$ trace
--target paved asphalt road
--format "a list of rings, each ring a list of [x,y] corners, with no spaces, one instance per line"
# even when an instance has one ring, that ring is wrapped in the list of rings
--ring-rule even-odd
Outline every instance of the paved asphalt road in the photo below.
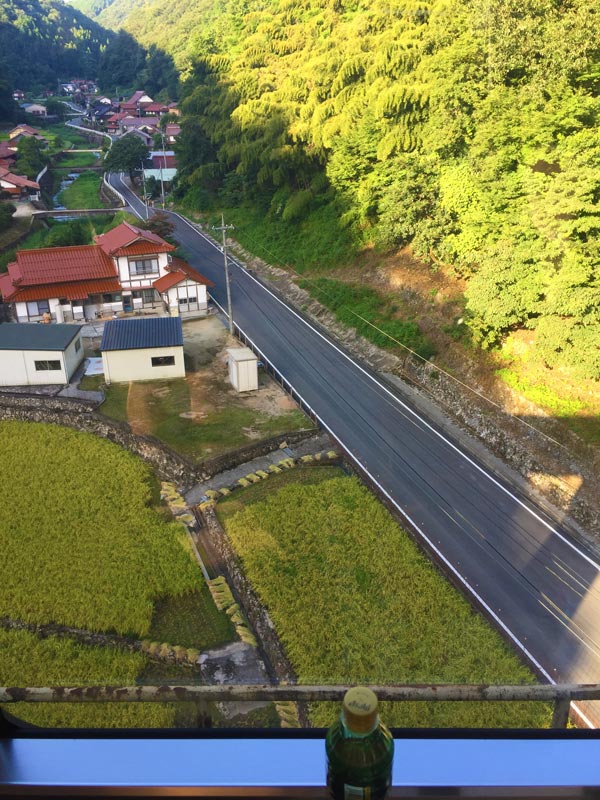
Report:
[[[533,665],[550,682],[600,683],[600,566],[592,553],[570,539],[557,523],[500,478],[490,473],[431,423],[407,406],[399,397],[276,298],[240,266],[231,267],[233,318],[269,361],[283,375],[404,516],[455,579],[496,622]],[[212,293],[219,304],[226,306],[222,253],[185,221],[178,217],[176,234],[191,264],[218,285]],[[586,705],[584,710],[594,727],[600,726],[600,701]],[[129,200],[141,216],[142,204],[128,195]]]

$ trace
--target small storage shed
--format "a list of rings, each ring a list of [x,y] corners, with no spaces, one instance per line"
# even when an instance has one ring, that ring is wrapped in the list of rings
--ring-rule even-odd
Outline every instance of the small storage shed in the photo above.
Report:
[[[106,322],[100,346],[106,383],[179,378],[185,376],[183,348],[183,337],[181,319],[172,317],[113,320]]]
[[[51,384],[66,385],[84,357],[80,326],[71,324],[7,323],[0,325],[0,386],[47,385]]]
[[[234,388],[239,392],[253,391],[258,389],[258,359],[252,350],[246,347],[228,349],[229,379]]]

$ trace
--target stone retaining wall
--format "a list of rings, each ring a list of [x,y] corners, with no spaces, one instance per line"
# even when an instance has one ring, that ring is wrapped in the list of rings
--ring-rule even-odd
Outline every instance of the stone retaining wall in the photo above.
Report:
[[[296,431],[269,438],[196,464],[187,459],[156,438],[133,433],[127,423],[113,420],[97,412],[97,404],[90,401],[20,393],[16,394],[0,392],[0,419],[58,424],[110,440],[138,456],[150,464],[160,479],[171,482],[185,489],[201,481],[207,480],[214,475],[277,449],[285,442],[294,443],[314,435],[314,429],[306,431]]]
[[[252,587],[232,546],[216,515],[214,508],[210,505],[201,512],[210,541],[210,545],[217,553],[221,561],[222,571],[238,602],[254,631],[263,660],[272,679],[279,683],[297,683],[297,678],[287,656],[271,619]],[[308,721],[305,709],[299,708],[301,726],[308,727]]]
[[[187,487],[197,482],[203,474],[202,469],[181,456],[154,437],[137,435],[132,432],[128,424],[111,419],[96,412],[96,404],[89,401],[26,395],[13,395],[0,393],[0,419],[58,424],[110,440],[138,456],[151,465],[159,478]]]

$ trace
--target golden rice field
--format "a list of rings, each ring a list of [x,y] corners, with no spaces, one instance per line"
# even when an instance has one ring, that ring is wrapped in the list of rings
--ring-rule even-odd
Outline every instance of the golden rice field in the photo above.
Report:
[[[320,467],[319,484],[291,483],[291,472],[282,477],[286,484],[276,491],[277,476],[269,479],[271,491],[266,495],[265,482],[219,503],[218,511],[248,576],[270,614],[300,681],[309,684],[354,683],[530,683],[534,678],[497,634],[426,558],[375,497],[355,478],[337,476],[325,481]],[[383,706],[383,718],[393,726],[547,727],[551,716],[547,705],[533,703],[406,703]],[[329,725],[337,711],[324,704],[311,709],[314,725]]]

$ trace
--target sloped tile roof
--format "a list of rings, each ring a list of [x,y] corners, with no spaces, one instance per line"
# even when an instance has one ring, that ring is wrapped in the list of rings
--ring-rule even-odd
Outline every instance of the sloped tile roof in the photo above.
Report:
[[[153,287],[160,293],[166,292],[170,288],[182,282],[187,279],[193,280],[195,282],[211,287],[215,285],[213,282],[202,275],[191,266],[181,259],[172,256],[171,263],[171,271],[153,282]]]
[[[158,348],[164,347],[183,346],[183,337],[181,321],[180,317],[157,317],[159,318],[112,320],[105,323],[100,347],[100,351]]]
[[[17,270],[10,268],[14,266],[9,263],[9,272],[14,279],[20,277],[20,289],[28,286],[117,277],[117,271],[112,259],[97,245],[78,246],[47,248],[17,251]]]
[[[175,249],[175,247],[165,242],[159,244],[154,242],[144,241],[137,241],[125,246],[112,251],[111,254],[116,257],[121,256],[135,256],[156,254],[162,252],[169,252]]]
[[[14,287],[14,293],[10,298],[10,302],[22,302],[55,298],[66,298],[70,301],[84,300],[91,295],[118,292],[122,290],[119,280],[115,278],[49,284],[24,288]],[[0,292],[2,287],[0,282]]]
[[[151,231],[140,229],[125,221],[113,229],[105,233],[95,237],[96,243],[103,249],[105,253],[111,255],[116,254],[117,250],[124,248],[140,240],[144,240],[153,243],[157,246],[153,252],[166,252],[176,249],[159,236]],[[159,245],[162,249],[158,249]]]
[[[40,189],[39,183],[30,180],[23,176],[13,174],[8,170],[4,168],[0,168],[0,179],[17,187],[26,187]]]

